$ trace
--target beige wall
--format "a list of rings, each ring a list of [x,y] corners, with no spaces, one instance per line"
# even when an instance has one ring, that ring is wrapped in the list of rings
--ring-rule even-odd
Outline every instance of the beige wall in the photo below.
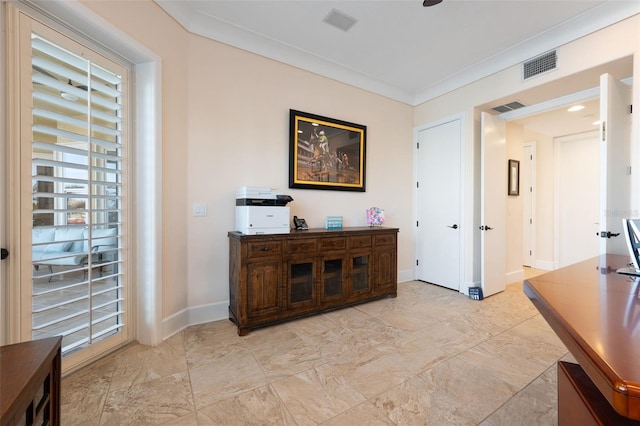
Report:
[[[126,1],[122,2],[87,2],[88,6],[162,57],[163,85],[163,280],[163,316],[165,320],[189,309],[208,306],[226,314],[228,302],[228,251],[227,232],[234,229],[235,190],[241,186],[267,186],[292,196],[291,214],[306,218],[311,227],[323,227],[326,215],[343,215],[345,226],[366,226],[365,209],[374,205],[385,209],[387,225],[400,228],[398,251],[398,271],[412,278],[413,260],[412,218],[413,214],[412,107],[299,69],[185,32],[151,1]],[[365,193],[288,189],[289,108],[367,125],[366,188]],[[207,203],[207,217],[192,217],[192,203]]]
[[[212,296],[215,301],[227,300],[227,258],[226,231],[233,229],[235,193],[237,187],[245,185],[277,188],[279,192],[291,195],[295,201],[289,204],[292,214],[305,218],[310,227],[323,227],[326,215],[342,215],[345,226],[366,226],[364,210],[374,205],[384,208],[388,225],[401,228],[399,247],[399,270],[411,269],[412,248],[410,226],[412,214],[411,169],[412,148],[411,107],[316,75],[203,38],[192,36],[189,48],[189,136],[188,165],[190,202],[205,202],[215,214],[205,218],[187,218],[189,229],[189,295],[191,304]],[[367,125],[366,193],[288,189],[289,115],[290,108]],[[211,275],[211,267],[216,271],[226,271]]]

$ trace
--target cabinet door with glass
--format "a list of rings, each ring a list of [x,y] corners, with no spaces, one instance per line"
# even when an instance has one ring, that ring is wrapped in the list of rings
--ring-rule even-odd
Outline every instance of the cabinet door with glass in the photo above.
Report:
[[[343,302],[346,295],[346,266],[347,264],[344,256],[338,255],[334,257],[323,257],[321,262],[320,287],[320,293],[321,301],[323,304],[335,302]]]
[[[289,311],[304,310],[313,307],[317,305],[317,295],[315,282],[317,278],[317,258],[308,258],[294,257],[287,260],[287,305]]]
[[[350,280],[349,297],[356,298],[371,293],[372,287],[372,257],[370,251],[350,253],[349,258],[349,274]]]

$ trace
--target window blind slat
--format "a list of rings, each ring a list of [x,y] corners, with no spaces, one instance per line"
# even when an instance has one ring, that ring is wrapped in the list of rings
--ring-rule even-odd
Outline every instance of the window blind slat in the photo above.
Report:
[[[34,51],[44,53],[52,57],[54,57],[62,61],[79,69],[86,69],[86,61],[77,55],[73,54],[66,50],[47,41],[36,35],[32,36],[31,46]]]
[[[33,98],[51,105],[85,115],[88,113],[88,109],[86,105],[69,101],[60,96],[56,96],[40,91],[36,86],[32,93]],[[92,108],[91,117],[106,122],[118,125],[122,120],[118,115],[108,114]]]
[[[47,110],[40,108],[34,108],[32,111],[33,115],[40,118],[43,118],[57,121],[59,123],[64,123],[69,125],[78,127],[86,130],[88,126],[87,121],[79,119],[55,112]]]
[[[121,96],[121,92],[100,82],[93,79],[89,80],[86,73],[82,73],[43,57],[34,56],[32,59],[32,64],[37,72],[45,72],[57,74],[67,80],[66,84],[74,87],[85,86],[88,90],[89,85],[93,92],[94,90],[107,96],[115,98]],[[77,82],[79,86],[74,85],[72,81]]]
[[[32,128],[34,132],[37,132],[52,136],[64,138],[77,141],[86,141],[87,139],[86,135],[79,134],[72,132],[59,129],[39,124],[35,124]]]
[[[59,153],[67,153],[79,156],[86,157],[88,156],[88,151],[82,149],[70,147],[66,145],[46,142],[33,142],[33,147],[39,150],[44,152]],[[95,152],[91,154],[94,158],[110,162],[118,162],[122,161],[122,157],[117,155],[98,153]]]

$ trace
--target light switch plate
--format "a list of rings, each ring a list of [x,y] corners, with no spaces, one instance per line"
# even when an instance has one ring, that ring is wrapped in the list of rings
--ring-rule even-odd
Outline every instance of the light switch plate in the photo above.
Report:
[[[193,216],[204,217],[202,216],[207,216],[207,205],[203,203],[194,203],[193,206]]]

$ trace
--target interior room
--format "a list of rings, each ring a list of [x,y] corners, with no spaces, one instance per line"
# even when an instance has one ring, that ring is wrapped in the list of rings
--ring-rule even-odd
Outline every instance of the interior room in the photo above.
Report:
[[[581,362],[534,305],[522,282],[605,253],[627,255],[621,219],[640,216],[639,179],[633,171],[640,168],[639,117],[628,108],[640,99],[634,76],[640,68],[640,3],[623,0],[505,2],[450,0],[423,7],[420,1],[382,2],[257,2],[149,0],[1,1],[0,110],[0,244],[9,254],[0,264],[0,345],[60,336],[62,388],[59,401],[62,424],[358,424],[513,424],[515,418],[530,424],[558,424],[557,361]],[[368,271],[373,280],[392,270],[392,287],[372,300],[302,318],[241,330],[232,282],[247,271],[233,256],[240,188],[257,188],[292,199],[286,204],[291,229],[303,217],[311,235],[326,232],[327,217],[338,217],[345,232],[376,233],[366,218],[371,207],[384,213],[383,233],[393,229],[393,252],[383,252],[383,239],[371,237],[371,265],[386,261],[394,265]],[[605,155],[600,148],[602,114],[618,114],[608,129],[624,149]],[[302,112],[329,127],[326,158],[312,118],[301,130],[292,125],[292,111]],[[347,234],[348,273],[369,262],[365,249]],[[285,281],[293,254],[274,270]],[[443,24],[458,18],[465,32]],[[297,129],[307,134],[302,152]],[[325,262],[320,248],[312,262]],[[338,144],[343,128],[352,132]]]

